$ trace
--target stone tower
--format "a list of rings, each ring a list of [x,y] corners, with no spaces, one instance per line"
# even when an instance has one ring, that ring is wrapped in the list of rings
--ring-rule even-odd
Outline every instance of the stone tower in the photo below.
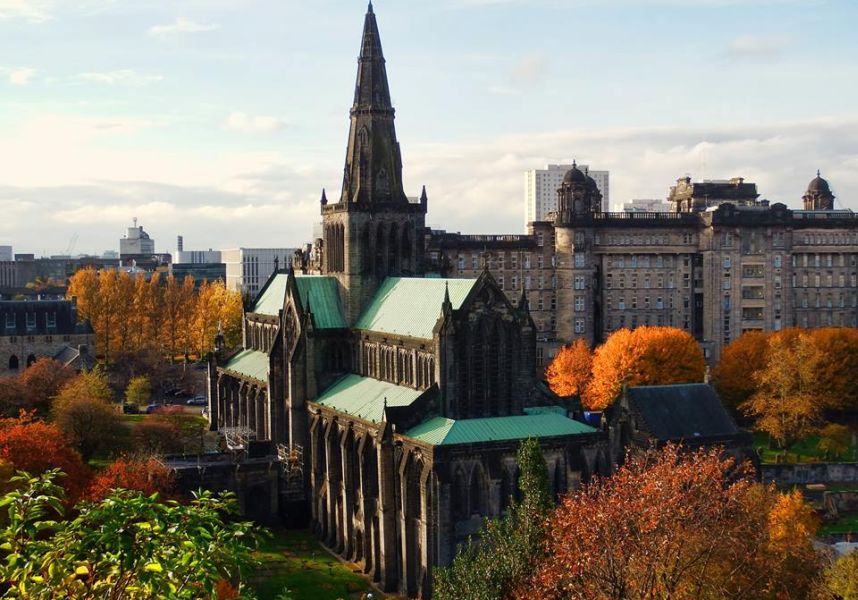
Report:
[[[834,210],[834,196],[831,191],[828,182],[820,176],[820,172],[817,170],[817,176],[809,183],[807,191],[803,197],[804,210]]]
[[[559,338],[565,340],[584,338],[591,344],[595,343],[599,311],[596,293],[597,282],[595,257],[592,251],[594,241],[593,214],[601,211],[602,197],[594,180],[574,165],[565,175],[561,186],[558,190],[558,210],[555,216],[555,245],[558,306],[566,308],[557,315],[556,330]]]
[[[323,190],[321,205],[324,232],[322,271],[338,279],[347,320],[351,326],[385,277],[421,273],[422,240],[427,204],[425,189],[418,203],[411,203],[405,195],[402,179],[402,160],[394,124],[394,114],[376,18],[371,2],[365,18],[353,105],[350,111],[350,128],[341,194],[338,203],[329,203]]]

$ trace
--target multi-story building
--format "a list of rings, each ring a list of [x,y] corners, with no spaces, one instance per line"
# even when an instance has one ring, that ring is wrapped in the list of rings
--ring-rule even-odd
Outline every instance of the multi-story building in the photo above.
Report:
[[[63,361],[79,359],[81,354],[95,356],[95,337],[92,328],[88,322],[78,323],[75,302],[68,300],[42,300],[38,301],[0,301],[0,375],[19,373],[41,357],[62,357]]]
[[[13,250],[12,246],[4,245],[0,245],[0,262],[9,262],[14,260]]]
[[[226,266],[226,284],[228,289],[239,291],[246,295],[255,296],[273,273],[280,267],[285,267],[291,263],[296,249],[292,248],[239,248],[221,251],[221,260]]]
[[[848,210],[835,210],[828,182],[818,176],[809,184],[801,210],[790,210],[783,204],[759,200],[756,185],[740,179],[694,182],[688,177],[680,178],[668,194],[672,212],[603,212],[598,188],[585,172],[575,167],[568,170],[557,190],[559,210],[547,221],[529,223],[529,234],[469,236],[436,231],[427,236],[427,267],[449,277],[468,277],[485,264],[510,298],[518,296],[524,286],[538,330],[537,366],[543,367],[560,346],[581,337],[596,345],[617,328],[665,324],[685,329],[697,337],[711,361],[715,361],[724,345],[748,330],[776,330],[790,326],[855,326],[858,303],[858,216]]]
[[[557,211],[557,197],[556,192],[566,173],[575,164],[573,160],[573,164],[548,164],[545,169],[530,170],[525,172],[525,227],[532,222],[546,220],[549,214]],[[602,171],[590,170],[587,165],[576,165],[578,169],[588,174],[595,182],[602,196],[602,203],[601,210],[606,212],[610,210],[609,199],[610,184],[609,179],[609,171]]]
[[[155,253],[155,242],[150,237],[148,233],[144,231],[142,226],[137,226],[137,219],[133,218],[133,227],[128,227],[126,234],[120,241],[120,257],[123,261],[140,257],[152,257]]]
[[[663,199],[634,199],[629,202],[623,203],[622,208],[623,212],[672,212],[672,207],[671,203]]]

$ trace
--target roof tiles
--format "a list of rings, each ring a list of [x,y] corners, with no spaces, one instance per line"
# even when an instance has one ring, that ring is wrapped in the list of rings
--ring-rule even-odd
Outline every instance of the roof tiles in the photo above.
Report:
[[[409,406],[422,395],[423,391],[353,374],[349,374],[341,378],[321,394],[315,402],[319,404],[362,419],[373,422],[382,422],[385,403],[389,407],[404,407]]]
[[[534,438],[587,434],[597,432],[593,428],[555,412],[512,416],[454,420],[441,417],[434,417],[408,430],[405,435],[433,445],[451,445]]]

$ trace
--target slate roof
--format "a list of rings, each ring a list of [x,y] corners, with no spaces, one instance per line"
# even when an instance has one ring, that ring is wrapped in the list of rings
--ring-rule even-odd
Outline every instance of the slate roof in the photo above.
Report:
[[[538,413],[512,416],[454,420],[441,417],[434,417],[406,431],[405,436],[419,440],[436,446],[525,439],[531,437],[538,438],[596,433],[596,429],[553,412]]]
[[[342,308],[336,279],[332,277],[307,275],[296,275],[295,280],[302,306],[306,310],[309,305],[314,317],[314,324],[317,329],[330,329],[347,327]],[[259,314],[277,317],[284,304],[289,275],[288,273],[278,273],[267,284],[260,293],[249,312]]]
[[[96,358],[87,350],[81,351],[81,347],[74,348],[68,345],[64,345],[52,358],[66,366],[80,371],[85,370],[92,370],[96,364]]]
[[[685,384],[631,387],[627,391],[630,407],[642,417],[652,435],[658,440],[672,440],[727,436],[739,433],[737,426],[722,404],[715,390],[709,384]]]
[[[222,368],[223,370],[234,374],[244,378],[248,378],[267,383],[270,367],[269,356],[263,352],[252,350],[243,350],[231,358]]]
[[[362,419],[367,421],[376,422],[382,421],[385,402],[388,407],[408,407],[426,392],[423,391],[349,373],[338,380],[314,401],[319,404]]]
[[[31,301],[0,301],[0,336],[55,335],[77,335],[94,333],[89,322],[77,323],[76,310],[71,300],[35,300]]]
[[[445,291],[449,289],[450,300],[454,310],[459,309],[478,279],[406,278],[386,278],[370,304],[357,320],[356,329],[432,340],[434,327],[440,317]]]

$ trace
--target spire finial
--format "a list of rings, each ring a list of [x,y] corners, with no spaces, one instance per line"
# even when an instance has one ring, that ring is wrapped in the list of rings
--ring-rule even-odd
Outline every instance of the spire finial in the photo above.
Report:
[[[573,163],[572,167],[576,169],[577,169],[577,164],[575,159],[573,159]]]
[[[369,1],[368,6],[368,13],[373,13],[373,8],[372,1]]]
[[[320,200],[321,205],[327,205],[328,200],[327,200],[325,187],[323,188]]]
[[[817,169],[817,176],[818,178],[821,177],[821,174],[819,169]]]

